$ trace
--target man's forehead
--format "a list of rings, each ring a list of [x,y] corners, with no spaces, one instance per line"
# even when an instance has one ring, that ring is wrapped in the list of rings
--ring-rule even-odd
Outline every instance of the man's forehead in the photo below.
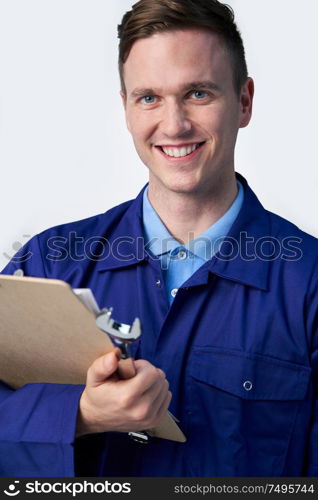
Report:
[[[148,47],[152,45],[157,45],[158,42],[163,40],[168,41],[170,44],[174,42],[178,46],[181,40],[192,42],[191,44],[200,42],[205,46],[209,42],[224,48],[225,44],[223,38],[218,34],[207,28],[199,28],[185,27],[183,28],[162,30],[154,33],[149,36],[143,36],[135,40],[132,44],[130,51],[135,50],[138,46],[147,44]],[[183,49],[190,48],[186,46],[182,46]]]
[[[143,89],[154,89],[169,88],[183,90],[187,87],[193,87],[195,82],[206,82],[208,87],[212,90],[218,90],[220,82],[228,71],[229,60],[224,47],[217,36],[206,30],[180,30],[160,33],[136,41],[123,67],[123,73],[125,81],[129,88],[129,93],[141,94]]]

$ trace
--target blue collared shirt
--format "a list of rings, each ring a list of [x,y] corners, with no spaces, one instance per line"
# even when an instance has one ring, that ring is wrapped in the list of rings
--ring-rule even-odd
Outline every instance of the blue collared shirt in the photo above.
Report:
[[[171,305],[179,289],[203,264],[214,256],[219,250],[224,239],[238,215],[243,203],[244,197],[244,191],[241,183],[237,180],[238,192],[236,198],[224,215],[197,238],[184,245],[173,238],[150,203],[148,196],[148,188],[144,191],[143,202],[143,221],[146,246],[153,254],[159,258],[163,274],[166,292]]]

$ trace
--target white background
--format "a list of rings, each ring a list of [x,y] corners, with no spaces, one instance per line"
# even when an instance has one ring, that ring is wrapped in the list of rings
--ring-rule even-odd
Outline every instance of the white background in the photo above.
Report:
[[[50,226],[94,215],[135,196],[147,180],[147,171],[135,153],[132,142],[125,128],[124,117],[118,92],[119,82],[117,71],[117,26],[123,14],[131,5],[131,0],[0,0],[0,181],[1,185],[0,208],[1,225],[0,236],[0,268],[4,266],[21,243],[25,243],[28,237]],[[246,177],[265,207],[293,221],[306,231],[318,236],[317,197],[318,176],[317,159],[318,76],[316,48],[318,44],[317,18],[318,0],[265,0],[227,0],[235,11],[245,44],[250,75],[254,77],[256,85],[254,116],[249,127],[240,131],[236,157],[236,169]]]

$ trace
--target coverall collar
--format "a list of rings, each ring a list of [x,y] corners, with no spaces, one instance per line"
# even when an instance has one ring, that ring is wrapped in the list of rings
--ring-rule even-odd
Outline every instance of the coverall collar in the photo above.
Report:
[[[266,291],[269,266],[269,261],[254,255],[253,250],[257,241],[265,241],[266,236],[270,235],[269,218],[267,212],[263,207],[243,176],[237,173],[237,178],[244,187],[244,201],[241,209],[227,236],[226,241],[222,247],[222,255],[217,254],[199,269],[192,281],[192,285],[199,284],[207,281],[208,277],[202,281],[202,274],[209,272],[224,278],[261,289]],[[112,249],[117,249],[110,252],[107,258],[97,264],[98,271],[104,271],[132,266],[140,263],[150,258],[144,245],[142,218],[142,210],[143,196],[146,185],[135,199],[131,202],[111,236],[105,235],[108,239]],[[247,237],[249,243],[245,246]],[[116,245],[111,244],[116,240]],[[197,278],[198,283],[194,283]]]

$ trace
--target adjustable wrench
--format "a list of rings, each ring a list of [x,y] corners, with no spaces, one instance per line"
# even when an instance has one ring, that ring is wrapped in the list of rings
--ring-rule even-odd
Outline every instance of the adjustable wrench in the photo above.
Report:
[[[130,352],[130,344],[138,340],[141,334],[141,327],[139,318],[136,318],[131,326],[126,324],[121,323],[115,320],[111,317],[112,315],[113,308],[104,308],[96,319],[96,323],[99,328],[110,336],[121,351],[121,357],[117,371],[121,379],[128,379],[133,377],[136,373],[133,359]],[[140,443],[144,444],[148,443],[149,438],[144,432],[140,431],[141,432],[128,432],[129,436],[134,440]]]
[[[121,351],[121,359],[118,368],[118,373],[121,379],[128,379],[133,377],[136,373],[134,363],[130,351],[130,344],[138,340],[141,335],[141,326],[139,318],[136,318],[131,326],[126,324],[121,323],[113,319],[112,316],[113,308],[104,308],[98,316],[97,315],[96,322],[97,326],[103,331],[107,333],[114,341],[115,345],[119,347]]]

